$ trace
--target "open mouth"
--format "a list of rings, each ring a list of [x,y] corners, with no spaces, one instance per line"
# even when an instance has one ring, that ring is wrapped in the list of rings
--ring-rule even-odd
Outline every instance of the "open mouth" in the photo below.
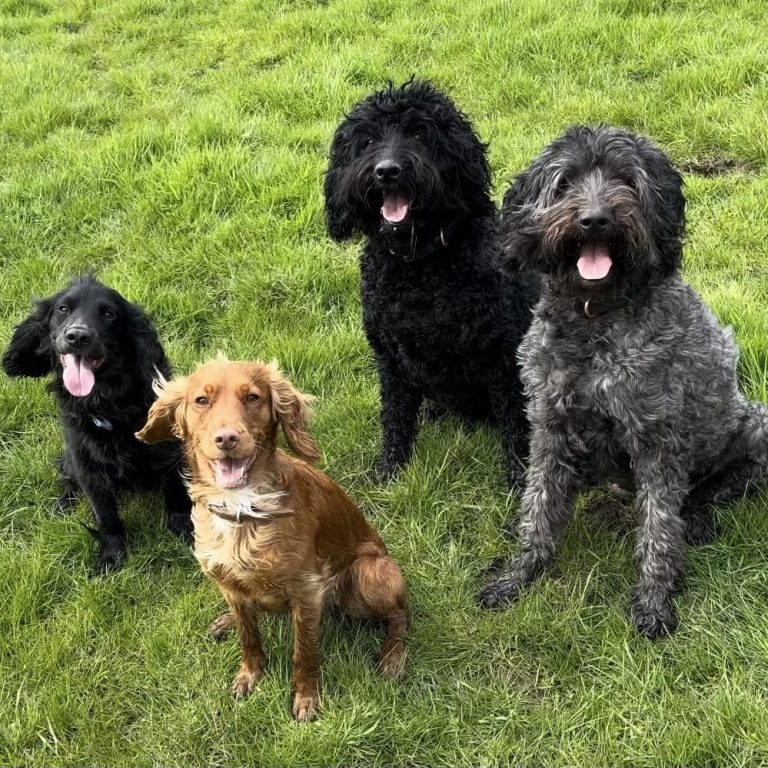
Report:
[[[238,458],[226,457],[209,461],[214,472],[216,485],[220,488],[225,489],[229,489],[240,488],[246,485],[248,472],[255,458],[255,453],[252,457]]]
[[[81,355],[71,354],[62,354],[60,360],[63,370],[63,382],[66,389],[70,394],[76,397],[85,397],[91,393],[95,384],[95,371],[103,364],[104,358],[88,359]]]
[[[389,224],[395,225],[404,222],[410,213],[411,200],[404,191],[400,190],[384,193],[381,211],[381,217]]]
[[[587,281],[600,281],[607,277],[613,265],[613,262],[610,256],[608,244],[602,241],[586,240],[580,245],[578,259],[576,265],[581,278]]]

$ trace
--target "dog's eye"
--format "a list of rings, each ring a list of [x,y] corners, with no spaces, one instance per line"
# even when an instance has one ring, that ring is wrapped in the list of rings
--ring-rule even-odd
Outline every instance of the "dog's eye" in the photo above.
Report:
[[[260,400],[260,396],[257,394],[253,393],[249,393],[246,397],[246,402],[253,403],[254,403]]]
[[[115,318],[115,312],[109,309],[107,309],[103,311],[103,317],[108,320],[111,320]]]
[[[58,308],[58,312],[61,314],[68,314],[70,310],[68,306],[66,305],[60,305]]]
[[[200,397],[195,398],[195,403],[199,406],[204,407],[209,405],[209,401],[207,397],[203,396],[198,396]]]

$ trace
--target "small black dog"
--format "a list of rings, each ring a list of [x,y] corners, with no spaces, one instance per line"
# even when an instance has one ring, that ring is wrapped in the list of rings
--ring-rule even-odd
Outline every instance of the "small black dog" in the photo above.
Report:
[[[63,513],[76,502],[76,492],[83,491],[91,503],[99,529],[95,534],[102,544],[97,569],[100,574],[122,567],[127,548],[124,528],[117,509],[117,493],[124,489],[163,489],[170,529],[186,538],[191,532],[191,505],[181,476],[182,456],[179,446],[168,443],[148,447],[133,436],[144,423],[154,398],[152,383],[158,372],[169,379],[171,368],[149,319],[139,307],[126,301],[121,295],[89,276],[71,282],[63,291],[39,302],[30,316],[17,326],[1,363],[9,376],[43,377],[53,372],[55,376],[49,388],[57,402],[64,430],[65,452],[59,463],[63,492],[56,505]]]
[[[576,126],[551,143],[516,180],[505,196],[502,217],[505,251],[512,260],[545,273],[542,297],[519,353],[531,427],[531,453],[521,511],[519,555],[479,595],[483,606],[504,607],[551,564],[578,491],[611,483],[633,492],[640,519],[636,548],[640,576],[632,595],[631,616],[639,632],[650,638],[671,633],[678,623],[673,597],[683,572],[685,543],[706,543],[716,535],[713,506],[741,497],[768,476],[768,406],[745,400],[737,385],[738,350],[730,330],[723,329],[692,288],[679,277],[685,223],[682,179],[665,155],[647,139],[615,128]]]
[[[401,87],[391,86],[362,100],[340,124],[332,142],[330,163],[325,179],[326,220],[330,235],[339,242],[361,232],[368,240],[361,254],[361,287],[364,327],[375,358],[380,379],[383,444],[378,470],[384,478],[392,476],[409,459],[416,433],[418,411],[426,396],[438,406],[473,419],[492,419],[500,426],[509,483],[514,484],[521,474],[521,461],[527,454],[527,428],[515,356],[518,343],[530,324],[532,308],[538,296],[538,277],[531,273],[502,274],[497,265],[500,249],[496,208],[490,197],[491,177],[485,149],[469,121],[445,95],[426,82],[412,80]]]

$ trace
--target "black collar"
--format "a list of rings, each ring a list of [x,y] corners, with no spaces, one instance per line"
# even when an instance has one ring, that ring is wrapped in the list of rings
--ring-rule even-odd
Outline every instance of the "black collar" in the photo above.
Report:
[[[428,258],[434,254],[447,248],[454,240],[463,224],[462,219],[457,219],[446,225],[441,225],[433,237],[425,241],[425,236],[417,233],[413,221],[410,222],[410,239],[408,245],[408,252],[402,255],[404,261],[411,262]],[[404,242],[400,239],[389,247],[389,252],[393,255],[402,254]],[[393,228],[390,232],[385,235],[392,239],[397,229]]]
[[[295,513],[291,510],[278,510],[268,511],[253,505],[246,509],[245,507],[236,507],[233,512],[225,503],[218,504],[214,503],[207,503],[206,508],[213,514],[225,520],[239,524],[246,522],[250,522],[260,525],[264,525],[274,522],[275,519],[289,517]]]
[[[629,307],[633,302],[626,296],[621,296],[616,298],[608,298],[604,299],[596,298],[591,298],[585,301],[578,299],[574,302],[577,312],[590,319],[605,314]]]

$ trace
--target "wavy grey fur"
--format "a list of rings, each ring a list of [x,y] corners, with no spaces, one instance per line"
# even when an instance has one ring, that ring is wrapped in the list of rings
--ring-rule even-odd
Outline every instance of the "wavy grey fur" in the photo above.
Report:
[[[747,401],[737,388],[738,351],[731,329],[724,329],[690,286],[678,275],[684,226],[682,180],[663,153],[647,140],[611,127],[574,127],[548,147],[514,183],[505,197],[502,222],[507,256],[545,273],[542,297],[518,354],[531,428],[531,450],[519,526],[520,553],[480,592],[479,602],[486,607],[502,608],[549,567],[579,491],[613,483],[633,491],[640,521],[635,550],[640,578],[632,593],[630,615],[640,633],[651,638],[672,633],[678,622],[674,599],[683,570],[686,543],[706,543],[716,536],[713,505],[740,498],[764,481],[768,470],[768,408],[762,403]],[[579,212],[591,206],[611,211],[616,230],[610,233],[611,276],[597,286],[580,279],[576,268]],[[620,301],[606,312],[587,318],[581,304],[586,299]],[[552,214],[553,205],[566,213]]]

